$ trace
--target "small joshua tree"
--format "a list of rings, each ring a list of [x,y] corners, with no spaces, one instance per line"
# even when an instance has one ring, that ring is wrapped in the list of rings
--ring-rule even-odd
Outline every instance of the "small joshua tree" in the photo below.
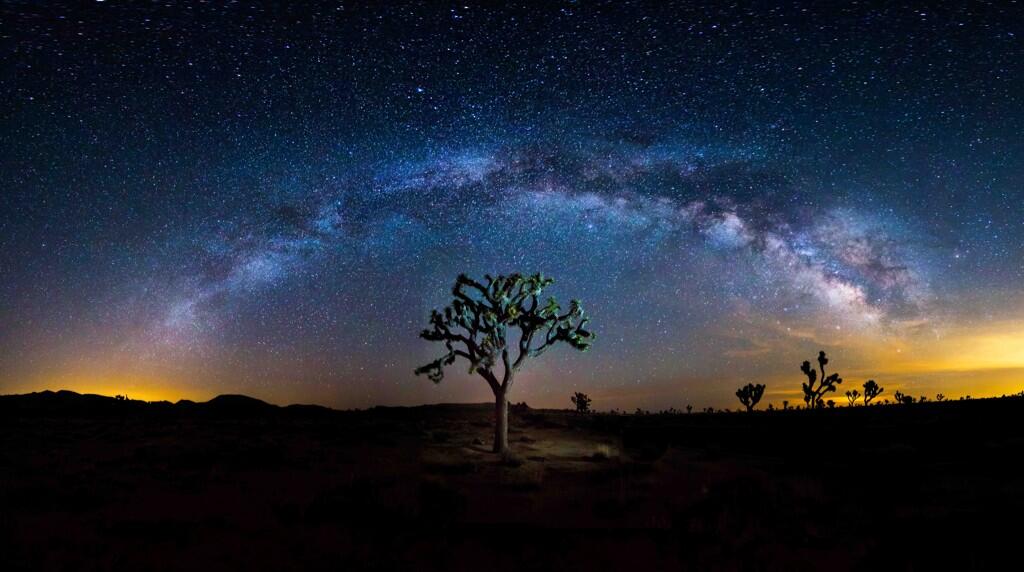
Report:
[[[742,387],[736,391],[736,395],[740,401],[746,408],[748,412],[753,411],[757,404],[761,399],[765,389],[765,385],[748,383],[746,386]]]
[[[935,401],[940,402],[944,401],[946,398],[944,394],[940,393],[938,393],[935,398]]]
[[[909,395],[907,395],[897,390],[894,394],[894,398],[897,403],[906,405],[915,403],[915,398]]]
[[[884,390],[884,388],[879,386],[874,380],[868,380],[863,384],[864,394],[864,404],[869,405],[872,400],[880,395]]]
[[[440,383],[444,376],[444,368],[461,358],[469,362],[469,374],[479,374],[492,390],[496,400],[494,452],[508,454],[508,398],[516,373],[529,359],[538,357],[561,341],[580,351],[589,350],[595,335],[585,329],[588,320],[580,303],[575,299],[564,312],[554,297],[540,302],[542,291],[554,282],[539,273],[528,277],[520,274],[494,277],[487,275],[483,284],[464,275],[458,275],[452,291],[453,301],[442,311],[433,310],[430,319],[430,327],[419,334],[423,339],[443,343],[446,353],[437,359],[417,369],[416,375],[426,374],[432,382]]]
[[[692,413],[693,406],[690,404],[689,403],[686,407],[686,410],[688,414]]]
[[[574,404],[578,413],[585,414],[590,412],[591,399],[585,394],[577,391],[571,398],[572,403]]]
[[[860,394],[858,390],[854,389],[855,390],[848,390],[845,394],[849,402],[849,406],[854,406],[860,397]]]
[[[788,410],[789,406],[789,401],[787,400],[783,400],[782,405],[783,403],[783,410]]]
[[[824,351],[820,351],[817,360],[820,372],[820,379],[818,374],[819,372],[812,368],[810,362],[806,361],[801,365],[801,370],[808,379],[808,383],[803,383],[802,387],[804,395],[804,400],[808,408],[822,407],[824,397],[827,393],[836,391],[836,385],[842,383],[842,380],[837,373],[826,376],[825,371],[825,366],[829,361]]]

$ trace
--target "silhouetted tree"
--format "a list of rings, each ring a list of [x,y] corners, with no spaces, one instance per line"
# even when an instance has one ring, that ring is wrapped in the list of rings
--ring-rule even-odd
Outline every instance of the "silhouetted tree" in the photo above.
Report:
[[[802,387],[804,394],[804,400],[808,408],[821,407],[823,404],[823,398],[827,393],[836,391],[836,385],[842,383],[842,380],[837,373],[826,376],[825,371],[825,366],[829,361],[824,351],[820,351],[817,360],[819,367],[820,373],[812,368],[810,362],[806,361],[801,365],[801,371],[808,377],[808,383],[803,383]]]
[[[554,281],[540,274],[527,277],[517,273],[507,276],[485,276],[485,283],[478,282],[463,274],[458,276],[452,291],[453,301],[442,311],[433,310],[430,319],[430,327],[419,334],[424,339],[443,343],[447,351],[443,356],[417,369],[416,375],[425,374],[437,384],[443,379],[445,367],[454,363],[459,356],[469,362],[469,373],[477,373],[486,381],[496,397],[496,414],[494,452],[508,453],[508,397],[516,373],[528,359],[538,357],[561,341],[580,351],[587,351],[594,339],[594,334],[585,329],[588,320],[580,303],[574,299],[565,313],[553,297],[541,304],[540,295]],[[509,329],[518,331],[518,335],[509,336]]]
[[[789,401],[787,400],[783,400],[783,410],[788,410],[789,406]]]
[[[578,413],[586,414],[590,412],[591,399],[585,394],[577,391],[571,398],[572,403],[574,404]]]
[[[689,404],[686,406],[686,410],[688,414],[692,412],[693,406]]]
[[[884,390],[884,388],[879,386],[874,380],[869,380],[863,384],[864,394],[864,404],[867,405],[875,398],[879,396]]]
[[[850,406],[854,406],[859,398],[860,398],[860,394],[858,390],[854,389],[855,390],[848,390],[845,394],[849,402]]]
[[[761,399],[765,389],[765,385],[749,383],[736,391],[736,395],[740,401],[746,408],[748,412],[753,411],[757,404]]]
[[[894,394],[894,398],[897,404],[912,404],[915,402],[915,398],[909,395],[904,394],[898,390]]]
[[[943,401],[946,399],[945,395],[941,393],[938,393],[936,396],[935,400],[938,402],[942,402]]]

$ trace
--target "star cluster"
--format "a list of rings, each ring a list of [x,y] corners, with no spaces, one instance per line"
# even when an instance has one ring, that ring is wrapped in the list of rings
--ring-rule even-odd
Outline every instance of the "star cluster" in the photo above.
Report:
[[[976,395],[1003,390],[1024,367],[1024,145],[1022,11],[1018,4],[857,3],[842,7],[795,3],[749,8],[711,3],[567,2],[538,6],[322,5],[269,8],[243,3],[169,5],[99,2],[93,5],[8,3],[3,9],[0,133],[0,390],[58,387],[174,398],[239,391],[278,401],[319,402],[340,407],[488,398],[487,386],[457,375],[436,388],[410,373],[436,350],[416,337],[431,309],[444,304],[455,275],[540,271],[556,278],[555,294],[583,299],[599,338],[590,354],[550,353],[527,370],[517,396],[534,404],[564,406],[570,391],[584,389],[604,408],[729,402],[734,383],[754,377],[771,382],[768,400],[799,388],[795,365],[823,347],[851,372],[923,390],[956,386]],[[996,365],[979,358],[991,346],[1009,355]],[[963,361],[927,360],[962,347]]]

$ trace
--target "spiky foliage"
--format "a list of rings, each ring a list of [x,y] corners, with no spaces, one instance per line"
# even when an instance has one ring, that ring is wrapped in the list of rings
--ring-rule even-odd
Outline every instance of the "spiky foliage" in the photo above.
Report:
[[[417,369],[416,375],[426,375],[437,384],[444,378],[444,366],[453,364],[459,356],[470,362],[469,373],[479,373],[495,391],[505,385],[528,358],[538,357],[560,341],[580,351],[588,350],[595,336],[584,328],[588,321],[579,301],[573,299],[565,312],[552,296],[543,304],[539,301],[543,290],[554,282],[540,274],[527,277],[517,274],[506,276],[485,276],[486,285],[463,275],[458,276],[452,291],[454,299],[443,311],[433,311],[430,318],[431,327],[422,331],[420,335],[425,340],[443,342],[447,352],[439,358]],[[509,329],[519,330],[517,348],[509,349]],[[500,380],[495,370],[499,359],[504,367]]]
[[[843,381],[836,372],[826,376],[825,367],[829,361],[824,351],[820,351],[817,359],[819,370],[813,369],[809,361],[804,361],[801,366],[801,370],[809,381],[802,384],[805,402],[808,408],[823,407],[824,395],[837,390],[837,385]]]
[[[884,392],[884,388],[878,385],[875,380],[868,380],[863,384],[864,394],[864,404],[869,405],[871,401]]]
[[[590,412],[591,399],[585,394],[581,392],[576,392],[571,398],[572,403],[574,404],[578,413],[585,414]]]
[[[757,404],[761,399],[765,389],[765,385],[748,383],[746,386],[742,387],[736,391],[736,395],[740,401],[746,408],[748,412],[753,411]]]
[[[497,429],[507,428],[507,420],[502,415],[515,374],[529,359],[539,357],[555,345],[563,342],[580,351],[588,351],[595,337],[586,327],[588,320],[579,301],[573,299],[565,311],[552,296],[542,303],[541,295],[554,281],[540,274],[525,276],[517,273],[506,276],[486,276],[482,283],[462,274],[458,276],[452,290],[453,301],[441,311],[434,310],[430,317],[430,326],[419,334],[423,339],[444,344],[446,352],[435,360],[415,370],[416,375],[424,375],[437,384],[443,380],[445,368],[461,357],[469,363],[469,374],[476,373],[484,379],[495,394],[498,408]],[[496,435],[495,451],[507,452],[507,440]]]
[[[854,406],[860,397],[860,392],[855,389],[853,390],[848,390],[845,394],[849,402],[849,406]]]

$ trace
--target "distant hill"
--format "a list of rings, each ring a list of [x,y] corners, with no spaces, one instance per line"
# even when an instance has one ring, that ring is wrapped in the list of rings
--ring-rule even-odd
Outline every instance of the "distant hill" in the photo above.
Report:
[[[229,418],[274,416],[279,415],[300,415],[305,417],[341,413],[329,408],[313,405],[292,405],[281,407],[244,395],[220,395],[206,402],[196,402],[188,400],[181,400],[173,404],[167,401],[151,402],[117,398],[93,394],[82,394],[67,390],[53,391],[48,390],[26,394],[0,396],[0,414],[14,416],[86,416],[116,416],[140,414],[156,414],[198,416],[211,416]]]
[[[45,391],[24,394],[0,395],[0,415],[29,416],[89,417],[100,416],[120,416],[134,414],[154,414],[235,418],[284,416],[305,418],[359,413],[392,416],[420,415],[424,411],[430,411],[440,414],[456,414],[469,410],[492,411],[494,403],[445,403],[410,406],[376,406],[363,410],[338,410],[323,406],[310,404],[293,404],[285,406],[277,406],[249,396],[237,394],[223,394],[204,402],[183,399],[173,403],[166,401],[149,402],[140,400],[124,399],[94,394],[82,394],[69,390]],[[524,403],[512,405],[513,411],[523,411],[531,409]]]

